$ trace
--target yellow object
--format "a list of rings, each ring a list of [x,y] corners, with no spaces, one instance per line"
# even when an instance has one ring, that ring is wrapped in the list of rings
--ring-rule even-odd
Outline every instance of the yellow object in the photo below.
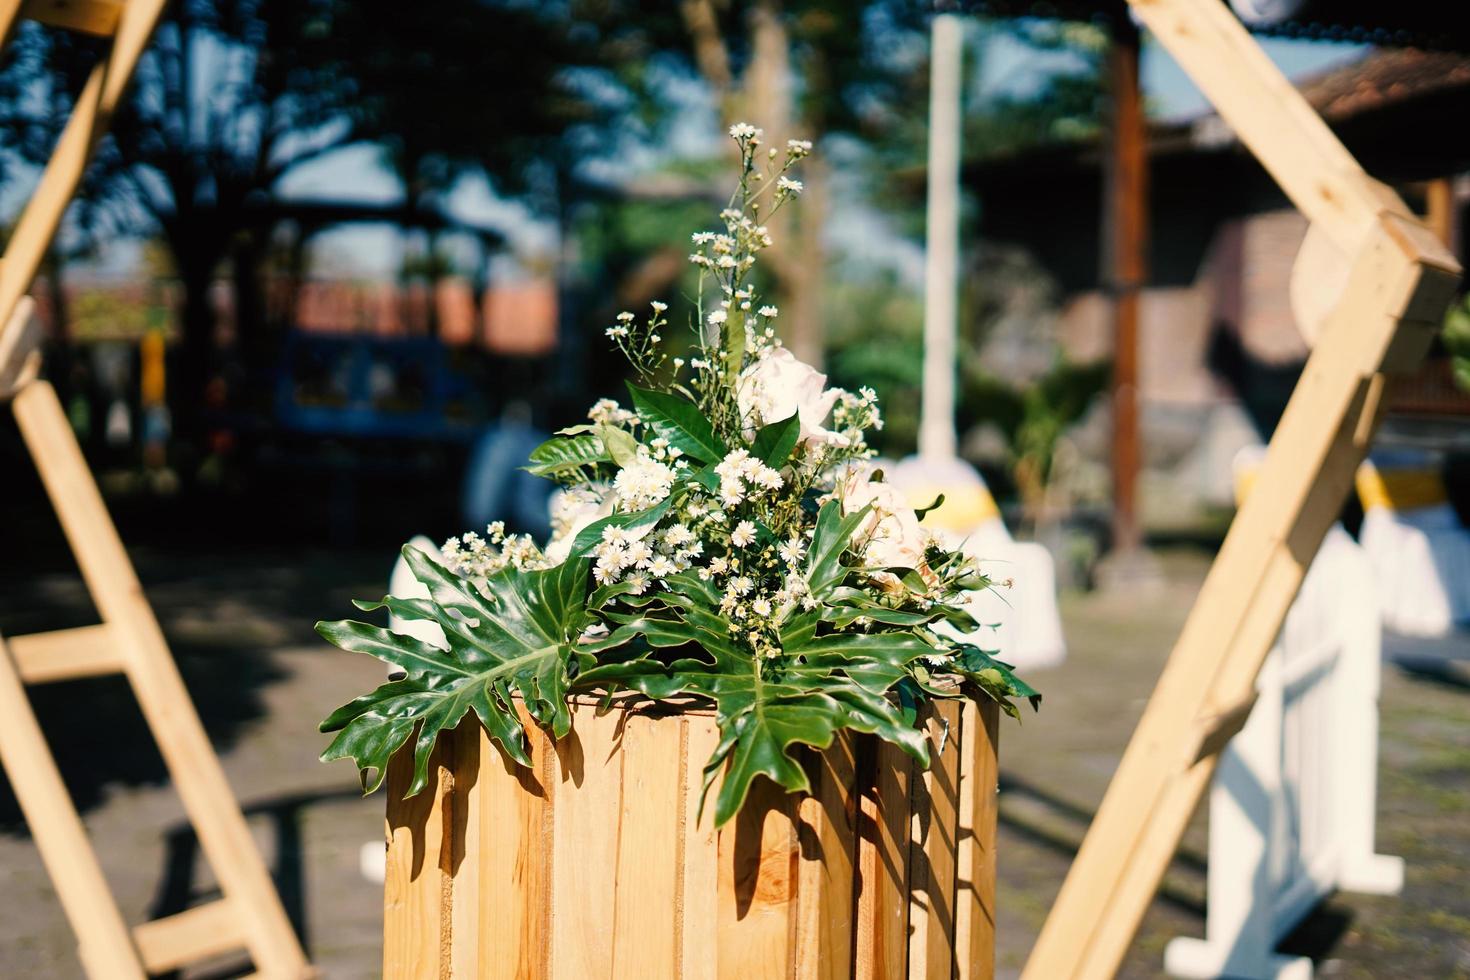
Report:
[[[148,330],[143,336],[140,342],[140,390],[141,402],[145,407],[164,404],[165,395],[165,340],[162,332],[158,330]]]
[[[1001,515],[997,503],[984,485],[955,487],[951,486],[925,485],[909,489],[906,494],[909,505],[917,509],[930,506],[942,493],[945,499],[941,506],[930,511],[924,516],[922,523],[927,526],[958,532],[969,532],[987,521],[999,519]]]
[[[1380,508],[1401,512],[1429,507],[1446,502],[1449,497],[1439,470],[1380,470],[1368,464],[1358,469],[1355,481],[1358,495],[1365,511]]]
[[[1429,507],[1448,501],[1448,493],[1438,469],[1390,470],[1381,471],[1370,464],[1365,464],[1356,472],[1355,483],[1360,501],[1365,511],[1378,508],[1399,512]],[[1249,467],[1238,472],[1235,477],[1235,501],[1238,508],[1253,489],[1259,475],[1259,467]]]
[[[1234,476],[1234,498],[1237,509],[1241,506],[1254,487],[1259,475],[1259,465],[1238,469]]]

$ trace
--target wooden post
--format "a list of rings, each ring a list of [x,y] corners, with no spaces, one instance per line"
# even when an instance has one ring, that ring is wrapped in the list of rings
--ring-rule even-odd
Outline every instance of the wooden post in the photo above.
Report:
[[[1133,0],[1133,8],[1310,221],[1308,240],[1320,243],[1294,267],[1293,288],[1312,299],[1297,309],[1326,310],[1313,351],[1270,444],[1255,492],[1245,501],[1234,521],[1022,975],[1029,980],[1114,976],[1214,769],[1220,749],[1243,725],[1254,701],[1254,681],[1323,536],[1337,515],[1381,417],[1384,373],[1412,370],[1426,351],[1458,283],[1459,264],[1393,193],[1368,177],[1328,128],[1218,0]],[[1320,262],[1336,253],[1347,258],[1346,276],[1322,277]]]
[[[829,750],[806,757],[814,789],[810,796],[787,794],[763,778],[736,819],[718,832],[698,813],[703,762],[719,739],[711,712],[646,713],[622,704],[599,716],[594,699],[573,706],[573,733],[555,741],[526,719],[536,766],[526,771],[506,762],[473,716],[441,741],[432,764],[436,782],[415,798],[401,800],[411,774],[409,752],[395,755],[388,778],[384,975],[389,980],[462,978],[560,980],[749,980],[775,976],[806,980],[980,980],[993,976],[997,706],[941,703],[930,720],[930,733],[948,732],[928,771],[874,736],[840,737]]]
[[[1146,124],[1139,85],[1140,32],[1123,9],[1112,21],[1112,41],[1108,57],[1112,112],[1105,172],[1104,279],[1112,299],[1114,365],[1111,394],[1113,425],[1111,456],[1113,500],[1112,528],[1114,550],[1123,553],[1136,552],[1143,544],[1137,504],[1137,481],[1141,463],[1139,400],[1138,324],[1140,297],[1146,276],[1147,220],[1147,169]]]
[[[1426,224],[1439,240],[1453,251],[1455,245],[1455,204],[1452,178],[1442,177],[1428,181],[1425,187]]]

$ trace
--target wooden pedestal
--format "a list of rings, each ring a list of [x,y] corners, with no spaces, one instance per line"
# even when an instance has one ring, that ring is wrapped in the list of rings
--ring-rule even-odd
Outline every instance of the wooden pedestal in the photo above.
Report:
[[[506,763],[473,716],[440,741],[428,790],[409,800],[400,800],[409,778],[408,752],[396,755],[388,780],[385,978],[515,978],[519,980],[694,980],[980,978],[993,975],[997,711],[994,705],[945,703],[927,721],[937,743],[930,771],[871,736],[845,738],[807,759],[814,793],[793,796],[761,778],[741,814],[718,833],[712,827],[713,798],[702,820],[697,817],[703,765],[718,741],[713,715],[696,710],[662,714],[616,707],[599,718],[592,703],[578,703],[571,735],[555,742],[530,723],[534,771]]]

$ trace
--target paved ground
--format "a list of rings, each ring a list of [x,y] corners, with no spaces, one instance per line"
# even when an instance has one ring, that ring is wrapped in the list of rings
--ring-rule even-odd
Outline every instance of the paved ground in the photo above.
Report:
[[[314,725],[329,709],[382,676],[375,663],[332,651],[310,632],[316,618],[347,613],[349,597],[377,595],[386,571],[382,551],[218,549],[209,560],[177,548],[136,553],[139,569],[222,756],[314,959],[329,978],[373,977],[378,973],[380,892],[358,874],[358,848],[380,834],[382,798],[360,799],[350,766],[314,761],[323,742]],[[1206,560],[1196,552],[1167,555],[1170,587],[1152,598],[1073,596],[1064,605],[1073,656],[1064,667],[1032,678],[1048,697],[1042,714],[1003,729],[999,971],[1014,976],[1028,950],[1198,586]],[[1385,674],[1379,849],[1408,859],[1408,885],[1400,898],[1336,897],[1299,932],[1292,944],[1323,959],[1323,975],[1374,978],[1470,976],[1470,687],[1452,678],[1435,680],[1389,668]],[[182,833],[182,814],[125,689],[115,682],[87,681],[36,690],[35,699],[130,922],[173,910],[210,893],[210,876]],[[0,783],[0,977],[79,977],[72,938],[8,790]],[[87,622],[86,596],[61,562],[49,554],[37,564],[0,571],[0,629],[11,634]],[[1203,932],[1203,818],[1198,819],[1134,948],[1125,975],[1158,976],[1164,943],[1172,936]],[[190,976],[231,976],[226,963]]]

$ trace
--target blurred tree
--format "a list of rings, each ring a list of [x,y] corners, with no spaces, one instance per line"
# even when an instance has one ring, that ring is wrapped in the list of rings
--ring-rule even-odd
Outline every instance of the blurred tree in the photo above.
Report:
[[[1452,360],[1452,370],[1455,381],[1462,390],[1470,392],[1470,294],[1451,307],[1446,315],[1443,333],[1443,340]]]
[[[165,15],[69,222],[105,234],[156,233],[167,246],[181,287],[181,337],[170,391],[180,431],[190,435],[210,374],[217,327],[211,285],[228,263],[235,280],[237,339],[247,346],[258,341],[263,315],[258,275],[274,229],[270,201],[283,177],[303,164],[354,143],[377,142],[405,184],[407,217],[430,192],[444,192],[468,168],[482,168],[501,192],[546,199],[558,161],[596,148],[595,137],[623,107],[607,61],[620,53],[600,31],[579,31],[566,4],[531,5],[513,0],[419,0],[411,4],[372,0],[178,0]],[[48,157],[59,124],[96,56],[96,46],[72,35],[25,26],[0,74],[0,146],[33,163]]]
[[[1027,522],[1035,529],[1066,509],[1053,500],[1053,479],[1057,450],[1065,431],[1082,418],[1098,395],[1108,387],[1112,366],[1108,360],[1081,365],[1069,362],[1059,351],[1046,375],[1020,385],[974,366],[962,379],[964,414],[994,424],[1006,440],[1011,468]]]
[[[838,0],[684,0],[678,5],[684,37],[650,34],[651,44],[669,46],[701,78],[713,97],[723,127],[744,119],[766,130],[768,144],[779,147],[790,137],[820,141],[835,135],[869,137],[912,110],[916,93],[923,93],[927,14],[923,5],[894,0],[849,3]],[[823,286],[827,272],[824,233],[829,205],[829,155],[821,154],[805,163],[801,177],[806,187],[798,206],[778,217],[773,233],[776,243],[765,259],[783,306],[781,321],[784,340],[799,357],[815,362],[822,358]],[[624,16],[630,21],[641,17],[640,4],[632,3]]]

